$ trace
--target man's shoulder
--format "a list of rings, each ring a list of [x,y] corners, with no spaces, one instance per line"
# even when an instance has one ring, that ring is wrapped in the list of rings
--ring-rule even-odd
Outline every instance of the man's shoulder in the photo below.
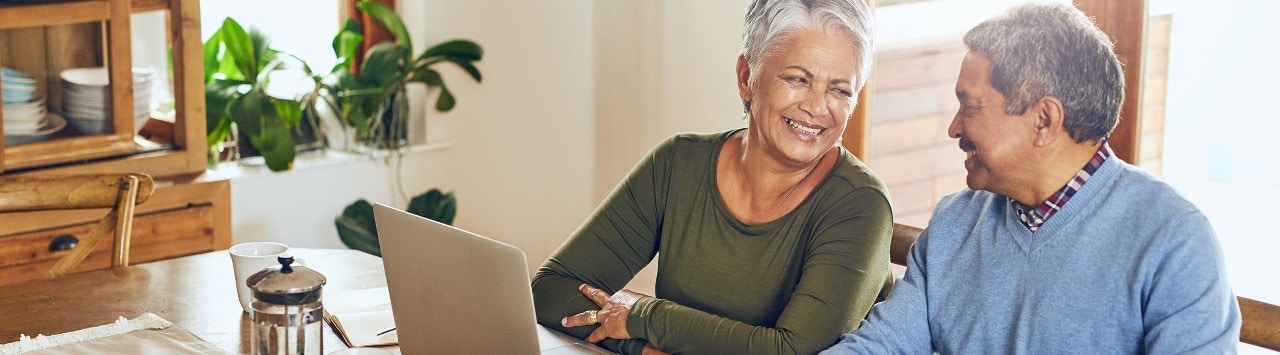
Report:
[[[1120,162],[1114,184],[1106,194],[1110,203],[1135,204],[1140,204],[1147,207],[1147,213],[1156,212],[1165,212],[1179,215],[1199,210],[1193,203],[1165,180],[1131,164]]]

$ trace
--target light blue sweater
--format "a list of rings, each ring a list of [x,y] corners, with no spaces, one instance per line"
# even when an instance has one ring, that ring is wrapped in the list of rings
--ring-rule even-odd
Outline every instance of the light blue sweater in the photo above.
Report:
[[[1006,197],[983,191],[964,190],[944,197],[935,208],[930,224],[910,251],[907,272],[886,301],[876,305],[860,327],[822,354],[926,354],[934,351],[945,354],[1060,353],[1103,354],[1148,353],[1235,353],[1240,329],[1239,309],[1226,278],[1223,257],[1211,226],[1203,214],[1164,182],[1114,157],[1107,160],[1062,209],[1034,233],[1019,223]]]

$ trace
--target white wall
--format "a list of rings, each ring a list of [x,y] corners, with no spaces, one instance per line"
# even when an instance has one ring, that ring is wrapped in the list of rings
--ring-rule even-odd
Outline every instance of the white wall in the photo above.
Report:
[[[739,0],[691,1],[664,0],[660,1],[620,1],[598,2],[596,13],[596,72],[597,156],[595,198],[602,199],[649,150],[664,139],[681,132],[713,132],[745,127],[734,75],[737,57],[741,46],[740,30],[747,3]]]
[[[596,159],[593,197],[596,202],[602,200],[647,152],[663,140],[677,133],[722,131],[745,126],[734,74],[741,43],[740,27],[747,6],[743,0],[687,1],[666,0],[662,1],[598,1],[595,14],[596,107]],[[652,295],[656,269],[652,264],[637,275],[628,288]]]
[[[427,133],[431,146],[406,157],[402,174],[407,190],[414,194],[433,186],[456,192],[460,203],[456,226],[520,246],[527,254],[531,269],[537,266],[569,236],[645,153],[662,140],[676,133],[720,131],[745,126],[732,72],[740,49],[740,25],[746,4],[739,0],[694,1],[484,1],[449,0],[429,2],[399,2],[417,49],[457,36],[475,40],[487,50],[480,67],[485,79],[479,86],[451,67],[440,68],[460,102],[449,114],[431,113]],[[278,173],[222,171],[232,177],[234,242],[273,240],[300,247],[342,247],[331,222],[344,206],[358,198],[404,206],[392,182],[395,169],[373,159],[301,160],[294,172]],[[636,289],[652,292],[652,269],[637,277]],[[425,114],[421,106],[415,106],[415,115]]]
[[[519,246],[528,254],[531,268],[541,263],[588,215],[595,204],[590,188],[593,182],[593,105],[592,16],[594,2],[567,0],[528,1],[510,0],[475,1],[453,0],[424,3],[404,1],[401,11],[412,30],[417,52],[429,44],[460,36],[475,40],[487,50],[484,60],[478,64],[486,79],[478,86],[454,68],[440,68],[460,103],[450,114],[431,113],[430,137],[446,146],[409,155],[402,172],[406,186],[414,194],[434,185],[457,193],[460,209],[454,225]],[[233,241],[277,240],[299,247],[341,247],[332,221],[346,204],[360,197],[404,207],[389,184],[391,169],[376,161],[356,160],[337,163],[325,162],[286,173],[238,175],[232,182]]]

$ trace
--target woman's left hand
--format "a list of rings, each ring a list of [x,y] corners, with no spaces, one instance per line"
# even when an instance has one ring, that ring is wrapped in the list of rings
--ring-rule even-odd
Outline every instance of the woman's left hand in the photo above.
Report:
[[[623,339],[632,338],[626,327],[627,316],[632,306],[645,295],[628,290],[621,290],[611,296],[604,291],[586,284],[581,284],[578,289],[587,297],[602,308],[598,311],[592,310],[565,317],[562,321],[562,325],[569,327],[585,326],[599,323],[600,327],[591,333],[585,340],[592,343],[596,343],[606,338]]]

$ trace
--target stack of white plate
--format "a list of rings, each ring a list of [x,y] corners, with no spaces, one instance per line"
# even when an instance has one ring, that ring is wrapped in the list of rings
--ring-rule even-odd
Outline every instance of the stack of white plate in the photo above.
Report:
[[[112,100],[108,69],[102,67],[68,69],[61,72],[63,95],[63,113],[82,134],[103,134],[112,132]],[[153,86],[157,76],[153,70],[145,68],[133,68],[132,73],[135,128],[139,128],[145,124],[156,104],[151,95]]]
[[[0,93],[3,97],[3,125],[6,144],[20,144],[42,140],[66,127],[66,122],[61,117],[46,111],[45,99],[36,91],[36,80],[24,73],[8,68],[2,68],[0,72]]]

